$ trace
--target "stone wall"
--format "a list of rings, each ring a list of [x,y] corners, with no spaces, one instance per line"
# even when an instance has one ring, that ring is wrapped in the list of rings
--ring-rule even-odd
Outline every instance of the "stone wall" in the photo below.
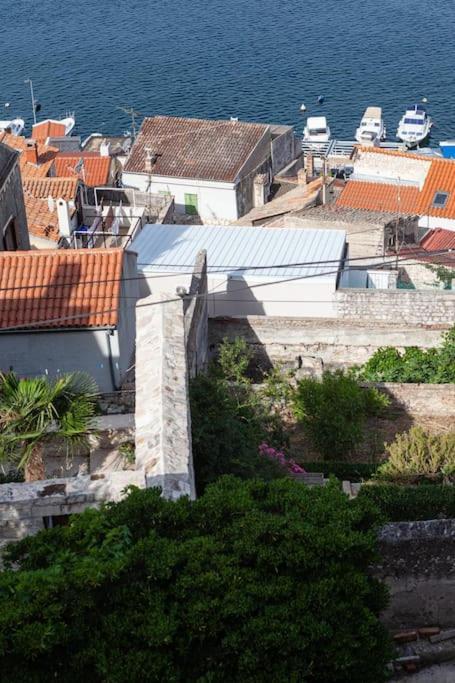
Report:
[[[209,320],[209,347],[212,354],[216,354],[216,348],[225,337],[232,340],[238,337],[243,337],[254,352],[255,359],[262,368],[269,369],[273,364],[282,363],[290,367],[307,370],[308,374],[319,375],[323,369],[335,369],[364,363],[380,346],[392,346],[402,349],[409,346],[427,348],[439,345],[444,328],[448,329],[453,319],[447,319],[446,324],[435,327],[406,324],[402,321],[384,321],[380,323],[366,319],[355,321],[350,320],[286,318],[259,316],[250,316],[246,318],[214,318]]]
[[[455,319],[455,297],[452,291],[399,290],[370,290],[340,289],[335,294],[337,319],[357,320],[372,324],[378,322],[417,325],[429,327],[434,326],[445,327],[454,323]]]
[[[136,379],[136,466],[144,470],[146,486],[161,486],[164,496],[176,499],[184,494],[195,498],[195,487],[191,447],[191,422],[188,391],[188,374],[186,356],[183,302],[179,300],[161,304],[153,295],[140,301],[137,306]],[[168,295],[164,293],[162,300],[168,299]]]
[[[381,531],[379,541],[380,561],[374,569],[374,574],[386,583],[390,591],[390,604],[383,616],[385,624],[392,629],[404,629],[427,625],[437,625],[442,628],[455,626],[455,519],[387,524]]]
[[[187,361],[189,374],[192,378],[207,365],[208,355],[208,319],[207,286],[207,255],[205,251],[201,251],[197,256],[189,291],[189,298],[184,300],[183,308],[184,315],[185,340],[187,352]]]

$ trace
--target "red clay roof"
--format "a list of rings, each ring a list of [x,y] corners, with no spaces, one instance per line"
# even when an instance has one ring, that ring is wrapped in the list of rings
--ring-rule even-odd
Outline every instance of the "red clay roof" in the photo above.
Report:
[[[369,182],[353,180],[349,180],[336,202],[336,207],[346,207],[363,210],[371,211],[390,212],[404,214],[418,214],[419,198],[420,193],[418,187],[401,185]]]
[[[29,232],[37,237],[43,238],[58,242],[60,235],[58,217],[56,209],[50,211],[47,199],[37,198],[24,191],[24,202],[27,218],[27,223]]]
[[[39,142],[44,142],[50,137],[59,137],[65,135],[65,125],[57,121],[47,120],[34,125],[32,129],[32,138]]]
[[[454,258],[455,256],[455,231],[448,230],[440,228],[430,230],[425,234],[420,243],[420,247],[428,251],[443,250],[449,249],[454,250]]]
[[[427,215],[445,218],[455,218],[455,162],[451,160],[442,160],[433,160],[420,195],[419,210],[420,215]],[[433,206],[434,197],[437,192],[445,192],[449,194],[445,208],[438,208]]]
[[[110,179],[111,159],[109,156],[101,156],[97,153],[83,152],[71,153],[65,152],[61,152],[56,156],[55,163],[55,175],[59,177],[64,177],[73,176],[77,177],[91,187],[107,185]],[[75,168],[82,158],[84,169],[77,172]]]
[[[52,167],[55,157],[58,152],[58,149],[42,144],[38,144],[38,164],[36,165],[27,162],[23,153],[27,145],[26,139],[21,136],[17,136],[7,133],[0,133],[0,141],[15,149],[21,153],[20,160],[20,168],[22,177],[46,177],[49,173]]]
[[[157,155],[153,168],[153,175],[227,182],[235,182],[239,172],[259,142],[270,128],[266,125],[253,123],[192,119],[173,117],[157,116],[152,118],[145,118],[124,169],[126,172],[147,173],[146,162],[146,148]]]
[[[31,178],[26,176],[23,180],[23,190],[32,196],[37,198],[46,199],[50,196],[56,199],[60,198],[69,201],[74,200],[76,196],[80,180],[76,177],[59,178],[61,177]]]
[[[0,252],[0,330],[11,327],[48,329],[98,327],[113,327],[117,325],[123,260],[123,249],[90,249],[84,250],[57,249],[36,251]]]
[[[455,231],[448,230],[437,228],[428,231],[421,240],[419,245],[413,246],[406,246],[400,250],[400,256],[409,256],[412,260],[451,267],[455,267]],[[395,253],[391,249],[390,254]]]
[[[432,158],[427,155],[421,154],[404,150],[395,150],[376,147],[362,146],[359,148],[362,153],[379,154],[392,156],[399,157],[404,157],[412,160],[412,159],[430,162],[432,161]]]

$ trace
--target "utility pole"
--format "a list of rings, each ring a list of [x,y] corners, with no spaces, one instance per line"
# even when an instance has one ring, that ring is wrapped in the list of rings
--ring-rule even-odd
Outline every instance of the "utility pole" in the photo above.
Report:
[[[36,117],[36,102],[34,97],[33,84],[31,79],[27,79],[23,81],[25,84],[29,84],[30,88],[30,92],[32,105],[33,117],[34,124],[35,126],[37,122]]]
[[[121,110],[129,116],[131,117],[131,126],[133,141],[133,143],[136,138],[136,117],[138,116],[142,116],[142,114],[131,107],[126,107],[118,106],[117,109]]]

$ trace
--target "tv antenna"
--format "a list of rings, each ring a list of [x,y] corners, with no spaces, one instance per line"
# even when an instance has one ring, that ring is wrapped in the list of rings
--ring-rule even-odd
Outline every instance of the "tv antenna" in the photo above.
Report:
[[[117,109],[121,110],[126,114],[131,117],[131,126],[133,141],[135,140],[136,136],[136,117],[144,115],[142,114],[131,107],[127,107],[117,106]]]

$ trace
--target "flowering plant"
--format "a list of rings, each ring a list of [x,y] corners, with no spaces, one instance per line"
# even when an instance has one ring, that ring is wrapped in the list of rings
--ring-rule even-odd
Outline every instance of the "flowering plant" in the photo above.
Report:
[[[305,470],[292,459],[287,459],[283,451],[268,445],[268,444],[264,442],[259,445],[259,454],[277,462],[291,473],[296,474],[305,473]]]

